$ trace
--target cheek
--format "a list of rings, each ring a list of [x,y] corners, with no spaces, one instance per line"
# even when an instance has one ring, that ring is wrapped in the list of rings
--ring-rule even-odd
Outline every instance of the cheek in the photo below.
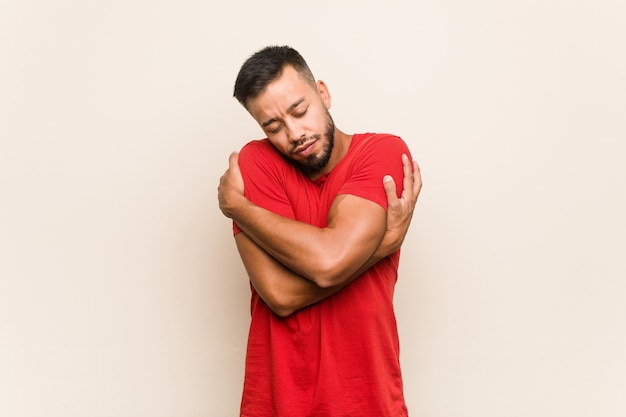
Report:
[[[272,145],[282,153],[287,154],[289,147],[289,142],[287,139],[286,135],[285,135],[281,133],[269,136],[268,135],[268,139]]]
[[[309,120],[308,120],[306,124],[310,129],[307,129],[312,133],[320,134],[325,132],[327,123],[326,116],[325,112],[319,111],[321,110],[316,110],[311,116]]]

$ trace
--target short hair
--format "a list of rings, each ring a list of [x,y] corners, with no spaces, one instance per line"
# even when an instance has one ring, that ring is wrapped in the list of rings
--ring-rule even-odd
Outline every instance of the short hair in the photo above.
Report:
[[[288,65],[292,66],[297,72],[303,80],[314,86],[315,80],[313,75],[306,62],[299,52],[288,46],[268,46],[258,51],[248,58],[242,66],[237,76],[234,88],[234,96],[247,110],[249,100],[253,99],[262,93],[269,84],[281,76],[284,68]]]

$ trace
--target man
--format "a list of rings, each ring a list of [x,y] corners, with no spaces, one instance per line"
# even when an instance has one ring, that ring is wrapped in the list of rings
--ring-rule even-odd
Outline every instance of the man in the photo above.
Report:
[[[268,139],[250,142],[237,154],[231,154],[228,170],[220,180],[218,195],[221,211],[234,221],[235,240],[252,286],[251,318],[241,415],[248,417],[279,416],[295,417],[314,416],[407,416],[399,360],[399,343],[392,301],[399,260],[399,248],[407,231],[421,186],[421,179],[416,162],[410,163],[409,150],[400,138],[385,134],[349,135],[337,129],[328,111],[332,100],[324,81],[316,81],[306,63],[298,52],[288,47],[267,47],[250,57],[241,68],[236,81],[234,95],[263,129]],[[404,189],[399,199],[395,184],[403,178]]]

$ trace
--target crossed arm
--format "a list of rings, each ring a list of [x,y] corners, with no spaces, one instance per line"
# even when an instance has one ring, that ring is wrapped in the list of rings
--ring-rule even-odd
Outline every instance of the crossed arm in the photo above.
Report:
[[[397,250],[406,235],[421,186],[421,177],[417,164],[404,156],[402,161],[404,174],[402,195],[398,199],[394,180],[389,176],[385,176],[383,184],[388,200],[388,211],[371,201],[350,195],[340,195],[334,200],[328,215],[328,227],[321,228],[282,217],[251,203],[243,194],[243,183],[236,154],[230,156],[229,168],[219,181],[218,196],[221,209],[226,216],[235,220],[243,232],[236,235],[237,246],[253,286],[272,310],[283,317],[299,309],[328,297],[347,285],[381,259]]]

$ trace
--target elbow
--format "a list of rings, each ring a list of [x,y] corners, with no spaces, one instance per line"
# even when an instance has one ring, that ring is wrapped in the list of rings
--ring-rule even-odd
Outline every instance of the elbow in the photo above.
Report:
[[[341,267],[341,263],[336,260],[338,259],[330,259],[325,262],[320,262],[317,269],[314,274],[310,279],[319,287],[323,289],[326,289],[337,286],[342,284],[345,279],[346,271]]]
[[[316,277],[315,281],[316,285],[323,289],[328,289],[335,286],[339,285],[338,280],[335,276],[329,275],[320,275]]]
[[[275,295],[270,296],[272,297],[267,297],[264,299],[265,303],[274,313],[280,317],[287,317],[295,312],[297,309],[286,297],[282,297]]]
[[[274,303],[272,305],[268,305],[271,310],[278,316],[282,318],[286,318],[294,313],[302,307],[298,307],[291,304],[284,303],[280,304]]]
[[[324,258],[318,260],[315,270],[312,275],[308,279],[312,281],[319,287],[323,289],[327,289],[335,287],[342,287],[355,278],[360,268],[364,266],[366,260],[362,260],[347,253],[345,254],[338,253],[333,256],[332,254]]]
[[[270,306],[270,309],[277,315],[282,318],[285,318],[289,316],[295,312],[295,310],[287,307],[281,306]]]

